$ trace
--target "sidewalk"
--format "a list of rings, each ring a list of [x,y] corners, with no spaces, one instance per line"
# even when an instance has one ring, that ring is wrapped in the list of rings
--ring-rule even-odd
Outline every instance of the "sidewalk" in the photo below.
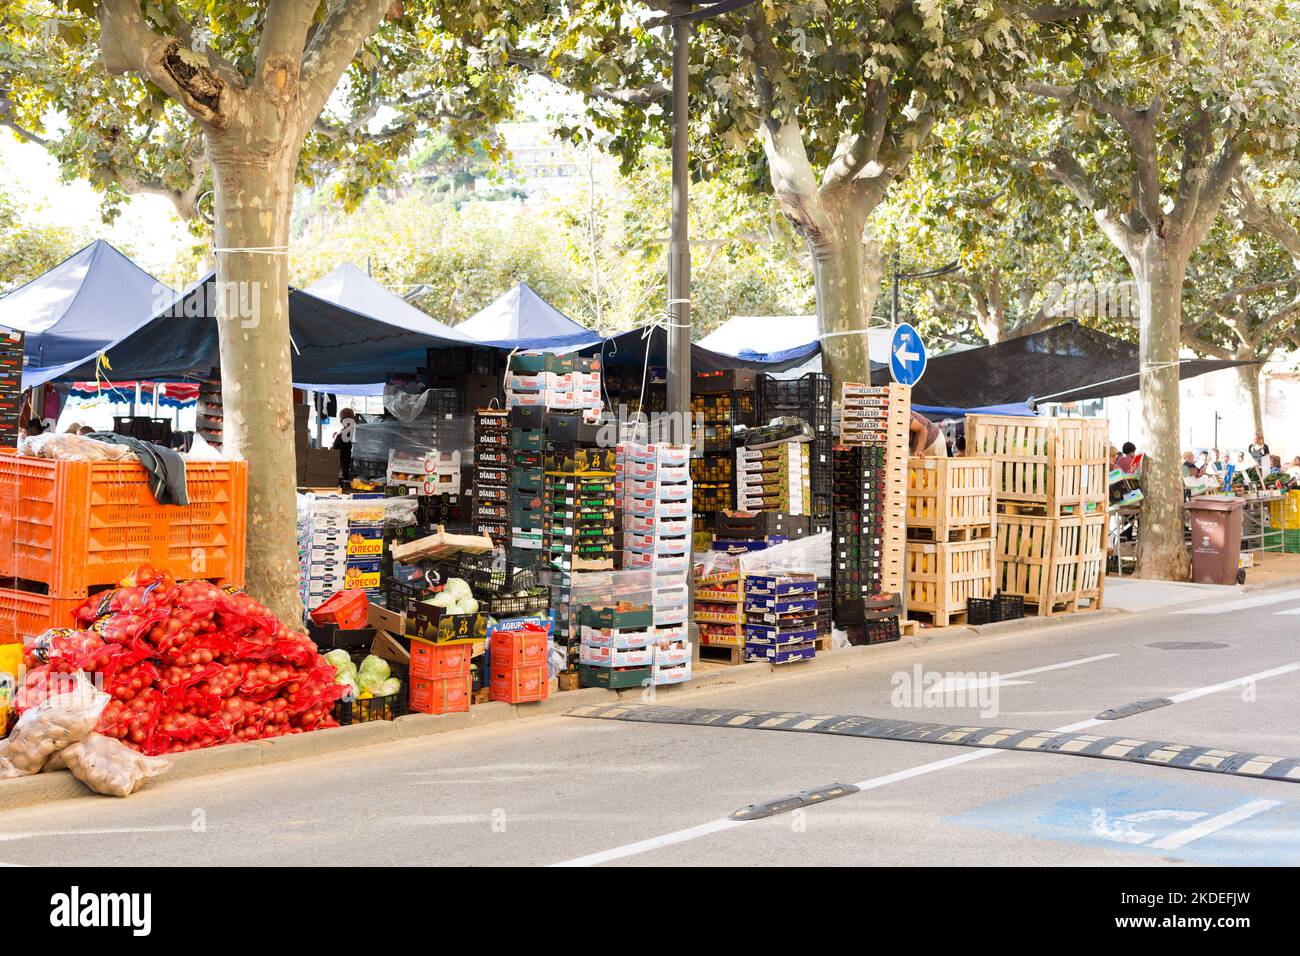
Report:
[[[1222,597],[1226,598],[1263,587],[1285,584],[1300,584],[1300,554],[1270,552],[1263,555],[1255,554],[1255,564],[1246,571],[1246,586],[1229,586],[1137,579],[1129,575],[1121,576],[1107,575],[1104,598],[1104,606],[1132,612],[1163,608],[1186,602]]]
[[[1224,597],[1235,596],[1246,589],[1241,586],[1227,586],[1138,579],[1127,575],[1122,577],[1107,575],[1104,596],[1104,606],[1131,612],[1151,610],[1220,596]]]

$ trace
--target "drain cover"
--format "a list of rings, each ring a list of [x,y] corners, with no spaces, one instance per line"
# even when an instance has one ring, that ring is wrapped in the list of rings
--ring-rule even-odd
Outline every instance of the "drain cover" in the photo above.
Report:
[[[1159,641],[1146,644],[1147,647],[1164,650],[1212,650],[1229,648],[1229,644],[1221,642],[1209,641]]]

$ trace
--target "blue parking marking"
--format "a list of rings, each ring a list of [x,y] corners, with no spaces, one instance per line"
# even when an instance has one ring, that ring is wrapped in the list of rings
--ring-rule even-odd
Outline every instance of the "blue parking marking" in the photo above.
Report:
[[[947,818],[946,822],[1049,840],[1106,848],[1211,865],[1295,866],[1300,863],[1300,803],[1280,798],[1286,788],[1256,788],[1255,794],[1211,786],[1197,786],[1100,773],[1088,772]]]

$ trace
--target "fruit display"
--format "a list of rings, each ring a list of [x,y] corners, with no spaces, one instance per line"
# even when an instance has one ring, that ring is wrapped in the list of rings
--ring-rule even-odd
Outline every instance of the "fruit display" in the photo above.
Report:
[[[178,582],[171,574],[144,564],[117,588],[91,596],[74,614],[75,628],[50,629],[25,648],[26,674],[16,700],[20,712],[35,706],[54,692],[61,676],[83,671],[97,681],[110,697],[94,729],[148,756],[197,749],[225,742],[261,739],[336,725],[330,709],[346,688],[337,681],[336,667],[320,655],[308,635],[290,629],[248,594],[200,580]]]

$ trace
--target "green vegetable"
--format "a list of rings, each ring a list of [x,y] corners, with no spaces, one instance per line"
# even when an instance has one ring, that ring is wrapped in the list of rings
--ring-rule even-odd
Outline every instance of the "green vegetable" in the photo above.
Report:
[[[368,655],[362,662],[358,671],[359,676],[364,679],[368,675],[375,675],[380,682],[391,675],[391,669],[388,661],[375,655]]]
[[[399,693],[401,689],[402,683],[400,679],[396,677],[388,677],[382,684],[376,696],[387,696]]]
[[[351,662],[350,656],[348,651],[338,647],[322,656],[337,670],[346,664]]]

